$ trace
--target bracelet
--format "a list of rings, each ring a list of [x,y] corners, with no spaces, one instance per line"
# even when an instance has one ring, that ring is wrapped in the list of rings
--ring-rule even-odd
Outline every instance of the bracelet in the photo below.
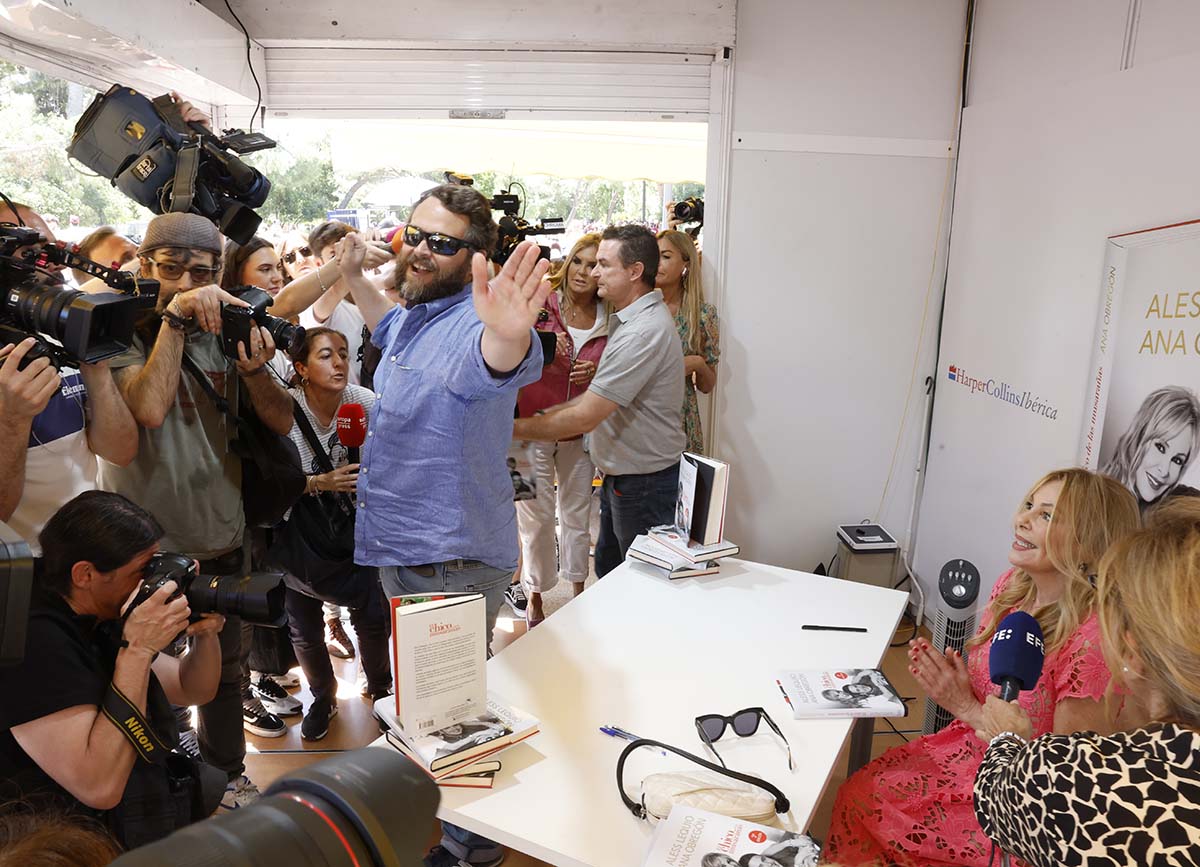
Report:
[[[988,749],[989,749],[1002,739],[1014,739],[1023,746],[1028,743],[1024,737],[1012,731],[1003,731],[994,736],[989,742]]]
[[[162,320],[171,328],[178,331],[186,331],[189,321],[169,310],[169,308],[164,310],[161,316]]]
[[[325,286],[321,272],[321,267],[319,267],[315,270],[317,275],[319,284],[322,291],[324,293],[328,291],[328,287]]]
[[[314,474],[306,476],[305,494],[316,496],[320,492],[316,482],[318,476]]]

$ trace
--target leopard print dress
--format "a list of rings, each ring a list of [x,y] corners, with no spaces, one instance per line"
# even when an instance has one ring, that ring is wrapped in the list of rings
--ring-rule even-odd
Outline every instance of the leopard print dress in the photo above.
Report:
[[[1001,739],[989,748],[974,784],[975,811],[985,833],[1002,849],[1037,867],[1123,867],[1134,864],[1149,867],[1195,867],[1200,864],[1200,733],[1169,722],[1105,737],[1090,733],[1042,736],[1026,746],[1013,738]]]

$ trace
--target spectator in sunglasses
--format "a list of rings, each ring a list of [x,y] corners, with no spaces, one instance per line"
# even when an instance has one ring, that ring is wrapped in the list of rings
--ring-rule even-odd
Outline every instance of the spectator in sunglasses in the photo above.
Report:
[[[318,263],[305,235],[297,230],[289,233],[280,244],[278,249],[280,259],[284,273],[284,281],[286,285],[316,270]]]

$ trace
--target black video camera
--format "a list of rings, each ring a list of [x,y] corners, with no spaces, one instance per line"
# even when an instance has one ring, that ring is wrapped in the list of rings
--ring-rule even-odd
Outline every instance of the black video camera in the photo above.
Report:
[[[292,357],[304,341],[305,331],[304,327],[293,324],[284,319],[270,315],[266,311],[275,301],[266,291],[256,287],[241,286],[229,290],[231,294],[252,305],[248,308],[228,304],[222,305],[222,345],[224,354],[232,360],[239,360],[238,344],[243,343],[249,353],[251,329],[257,325],[267,328],[277,348]]]
[[[519,215],[521,208],[521,200],[517,195],[507,190],[503,190],[489,199],[489,206],[494,210],[501,210],[505,215],[498,221],[499,233],[496,249],[491,258],[496,264],[504,264],[518,245],[529,235],[560,234],[566,231],[565,222],[560,218],[544,218],[536,224],[531,224]],[[547,245],[539,245],[539,259],[549,259],[552,253]]]
[[[561,218],[544,218],[536,224],[530,224],[521,216],[522,204],[518,195],[508,190],[502,190],[489,199],[489,206],[494,211],[502,211],[504,215],[498,222],[499,230],[497,245],[491,257],[492,261],[501,265],[505,263],[517,246],[530,234],[560,234],[566,231],[565,221]],[[474,179],[469,175],[447,171],[444,173],[445,183],[473,187]],[[549,246],[539,245],[539,259],[550,259],[551,251]]]
[[[674,204],[673,213],[676,219],[683,223],[704,223],[704,199],[693,196]]]
[[[31,335],[39,339],[19,364],[22,369],[36,358],[47,357],[56,368],[96,362],[119,355],[130,347],[139,314],[155,306],[159,285],[157,281],[136,279],[132,273],[111,269],[84,258],[64,243],[49,244],[46,237],[28,226],[0,225],[0,345],[19,342]],[[109,293],[87,293],[38,282],[38,272],[46,273],[50,264],[74,268],[98,278],[116,291]]]
[[[142,587],[126,611],[126,615],[151,596],[168,581],[174,581],[178,590],[172,597],[185,596],[191,609],[190,622],[197,622],[203,614],[214,613],[241,617],[246,622],[268,626],[282,626],[286,618],[284,606],[285,588],[282,575],[270,573],[254,573],[244,576],[200,576],[195,560],[180,554],[161,552],[151,558],[144,572]]]
[[[177,106],[169,96],[151,100],[131,88],[115,84],[105,93],[98,96],[78,121],[67,154],[110,181],[127,196],[157,214],[187,210],[213,220],[225,236],[245,245],[254,235],[262,219],[252,209],[264,204],[272,185],[263,175],[236,156],[276,146],[274,141],[261,134],[228,129],[221,138],[199,123],[184,123]]]

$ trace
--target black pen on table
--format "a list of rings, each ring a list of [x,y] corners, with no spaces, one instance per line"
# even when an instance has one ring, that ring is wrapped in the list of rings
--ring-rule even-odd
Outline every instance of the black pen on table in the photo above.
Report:
[[[811,631],[829,631],[859,633],[867,633],[868,629],[864,627],[811,624],[803,624],[800,629]]]

